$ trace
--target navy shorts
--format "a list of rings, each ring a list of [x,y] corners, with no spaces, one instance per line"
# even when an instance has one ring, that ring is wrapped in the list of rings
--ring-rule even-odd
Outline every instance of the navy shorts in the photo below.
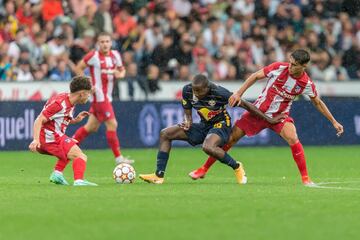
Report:
[[[193,146],[195,146],[203,143],[207,135],[211,134],[215,134],[219,136],[221,139],[220,147],[221,146],[225,145],[228,141],[231,133],[231,126],[227,126],[224,120],[215,124],[210,124],[201,122],[199,123],[193,123],[188,131],[184,131],[188,137],[187,141]]]

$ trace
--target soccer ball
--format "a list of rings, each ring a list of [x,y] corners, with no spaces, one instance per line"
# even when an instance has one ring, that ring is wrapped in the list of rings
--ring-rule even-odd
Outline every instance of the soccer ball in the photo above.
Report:
[[[132,183],[135,181],[136,173],[134,167],[129,164],[125,163],[120,163],[120,164],[116,166],[113,172],[113,177],[116,183],[125,184]]]

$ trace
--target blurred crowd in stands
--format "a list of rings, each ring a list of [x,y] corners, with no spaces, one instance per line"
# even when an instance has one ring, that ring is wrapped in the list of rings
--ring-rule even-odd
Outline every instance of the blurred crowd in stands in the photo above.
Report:
[[[179,80],[187,80],[196,73],[207,72],[213,81],[232,80],[243,80],[251,73],[274,61],[286,61],[289,52],[297,48],[305,48],[311,50],[312,60],[308,71],[315,81],[344,81],[360,79],[360,5],[358,0],[168,0],[101,0],[0,0],[0,81],[70,81],[76,63],[96,45],[96,35],[105,30],[113,35],[113,47],[121,52],[129,81],[138,81],[147,86],[152,93],[158,89],[158,81]]]

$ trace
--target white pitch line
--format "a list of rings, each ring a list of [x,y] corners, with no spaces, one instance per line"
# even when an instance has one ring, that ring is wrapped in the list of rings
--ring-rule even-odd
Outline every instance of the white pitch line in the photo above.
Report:
[[[325,182],[315,183],[318,185],[326,185],[337,184],[341,184],[345,183],[343,184],[352,183],[360,183],[360,181],[345,181],[341,182]]]
[[[339,187],[324,186],[320,186],[318,185],[316,186],[308,186],[311,188],[315,188],[330,189],[344,190],[359,191],[360,191],[360,188],[355,188]]]
[[[340,187],[342,186],[322,186],[324,185],[339,184],[356,183],[360,183],[360,181],[344,181],[342,182],[324,182],[316,183],[316,184],[312,186],[308,186],[308,187],[315,188],[329,189],[346,190],[356,191],[360,191],[360,188]]]

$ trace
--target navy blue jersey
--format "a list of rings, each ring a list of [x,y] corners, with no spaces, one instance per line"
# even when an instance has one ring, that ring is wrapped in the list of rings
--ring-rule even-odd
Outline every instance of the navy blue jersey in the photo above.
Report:
[[[183,96],[182,105],[184,109],[189,109],[194,108],[198,113],[201,118],[201,121],[206,123],[213,124],[223,121],[225,121],[227,126],[231,126],[231,120],[229,115],[226,110],[226,105],[228,104],[228,100],[232,93],[225,88],[212,83],[210,83],[210,89],[207,95],[201,99],[198,99],[193,93],[191,84],[188,84],[183,87],[182,96]]]

